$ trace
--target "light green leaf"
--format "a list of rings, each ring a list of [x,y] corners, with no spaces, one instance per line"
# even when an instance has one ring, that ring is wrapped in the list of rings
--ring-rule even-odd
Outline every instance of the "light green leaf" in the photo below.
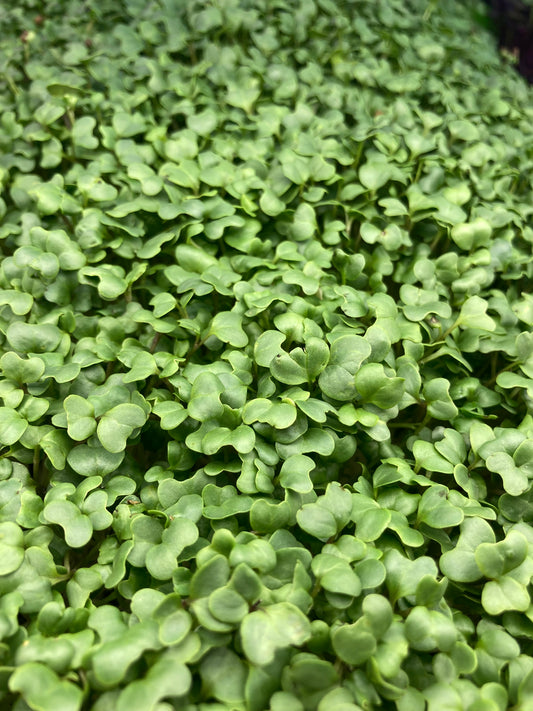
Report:
[[[153,406],[152,412],[162,419],[160,425],[162,430],[171,430],[175,429],[186,419],[188,414],[187,411],[182,404],[175,401],[162,401]]]
[[[371,631],[364,626],[364,617],[361,621],[353,624],[343,624],[334,631],[332,635],[332,646],[337,656],[346,663],[352,666],[356,666],[360,665],[369,659],[374,653],[377,647],[377,643],[375,638]]]
[[[118,453],[124,450],[127,444],[127,440],[136,428],[142,427],[146,421],[147,416],[143,409],[137,405],[126,403],[115,406],[105,413],[98,423],[97,430],[97,435],[100,442],[107,451],[113,453]]]
[[[218,648],[210,651],[202,661],[199,669],[204,694],[232,706],[243,704],[246,680],[248,675],[248,670],[242,659],[229,648]]]
[[[360,368],[355,376],[355,386],[363,402],[367,402],[383,409],[387,409],[392,407],[400,402],[403,396],[404,390],[404,379],[399,377],[389,377],[385,372],[383,365],[379,363],[368,363]]]
[[[211,334],[217,336],[220,340],[237,348],[242,348],[248,344],[248,337],[242,327],[242,316],[235,312],[227,311],[217,313],[213,319],[209,331]]]
[[[71,438],[78,441],[83,441],[92,435],[96,429],[96,421],[94,415],[94,408],[90,401],[75,394],[71,394],[65,399],[63,404],[67,417],[68,429],[68,433]]]
[[[299,355],[303,356],[303,351],[300,349],[295,349],[289,354],[283,352],[279,352],[275,355],[270,364],[270,369],[274,377],[281,382],[290,385],[296,385],[308,382],[308,374],[306,369],[294,359]]]
[[[101,446],[83,444],[75,447],[68,452],[67,459],[68,463],[76,473],[83,477],[100,476],[104,476],[117,470],[124,458],[124,451],[113,453]]]
[[[459,315],[459,322],[461,326],[468,328],[481,329],[487,331],[494,331],[496,324],[493,318],[487,315],[488,302],[478,296],[471,296],[464,302]]]
[[[72,139],[75,145],[77,145],[87,150],[95,150],[98,146],[98,139],[93,135],[93,131],[96,126],[96,119],[91,116],[84,116],[77,119],[74,123],[72,129]]]
[[[45,505],[42,514],[46,522],[60,525],[64,529],[66,543],[73,548],[78,548],[83,546],[91,539],[93,528],[89,517],[81,513],[80,509],[71,501],[67,500],[53,500]]]
[[[7,339],[13,350],[23,353],[47,353],[56,350],[62,338],[63,334],[58,327],[48,323],[42,324],[30,324],[19,321],[15,321],[9,325],[6,334]]]
[[[28,426],[27,420],[20,415],[17,411],[9,407],[0,407],[0,443],[4,446],[9,446],[14,444],[22,437]]]
[[[310,477],[310,473],[315,467],[314,461],[306,455],[296,454],[287,458],[283,463],[279,476],[279,484],[285,488],[303,494],[307,493],[313,490],[313,484]]]
[[[427,403],[428,412],[432,417],[442,420],[452,420],[458,415],[458,409],[449,395],[450,382],[444,378],[433,378],[425,383],[423,387],[423,395]]]
[[[308,618],[296,607],[292,604],[287,602],[280,602],[248,614],[244,619],[241,625],[240,631],[244,653],[251,663],[261,666],[267,665],[273,660],[276,651],[290,646],[300,646],[311,637],[311,628]]]
[[[170,649],[166,654],[161,655],[150,668],[144,678],[134,680],[128,684],[121,691],[116,704],[117,711],[148,711],[148,709],[155,709],[164,705],[157,703],[165,698],[184,697],[189,690],[192,682],[192,675],[185,663],[181,662],[179,655],[174,655]]]
[[[333,514],[328,510],[315,503],[310,503],[303,506],[297,513],[297,517],[298,525],[305,531],[316,538],[325,542],[337,534],[337,523]]]
[[[43,664],[36,662],[31,662],[18,667],[9,680],[9,687],[12,692],[19,692],[30,708],[36,711],[79,711],[82,705],[83,695],[82,689],[70,681],[60,679],[54,671]]]
[[[285,402],[280,402],[272,401],[266,398],[257,398],[248,401],[243,409],[242,419],[244,424],[251,424],[254,422],[263,422],[269,424],[277,429],[284,429],[291,426],[296,419],[297,414],[297,410],[295,405]]]

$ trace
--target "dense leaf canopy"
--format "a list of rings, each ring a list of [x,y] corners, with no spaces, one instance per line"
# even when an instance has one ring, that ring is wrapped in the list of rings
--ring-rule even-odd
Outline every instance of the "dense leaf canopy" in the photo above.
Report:
[[[500,711],[533,708],[533,485],[533,362],[532,229],[533,107],[531,90],[505,61],[481,23],[484,3],[449,0],[84,0],[21,1],[0,6],[0,694],[2,708],[23,711],[353,711],[383,708],[401,711]]]

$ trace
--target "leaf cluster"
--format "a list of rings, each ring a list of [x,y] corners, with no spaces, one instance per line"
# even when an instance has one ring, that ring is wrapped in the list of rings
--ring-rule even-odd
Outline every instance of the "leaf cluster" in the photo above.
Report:
[[[488,34],[474,19],[483,7],[475,2],[284,0],[99,1],[25,0],[0,11],[0,701],[15,711],[354,711],[365,709],[488,711],[530,707],[533,693],[533,467],[532,205],[533,117],[531,90],[500,57]]]

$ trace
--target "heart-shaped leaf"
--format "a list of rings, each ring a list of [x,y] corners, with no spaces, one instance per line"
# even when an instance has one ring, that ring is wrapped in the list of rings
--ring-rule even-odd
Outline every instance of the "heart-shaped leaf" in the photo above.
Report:
[[[68,429],[68,433],[71,438],[78,441],[82,441],[88,438],[95,432],[97,423],[94,417],[94,408],[90,401],[83,398],[77,395],[71,394],[65,400],[63,404],[67,417]]]
[[[273,402],[266,398],[257,398],[247,402],[243,410],[243,422],[250,425],[254,422],[264,422],[269,424],[277,429],[285,429],[291,426],[296,419],[297,414],[297,410],[295,405],[284,402]]]
[[[68,463],[76,473],[85,477],[100,476],[104,476],[117,470],[124,458],[124,451],[112,453],[100,446],[82,444],[71,449],[67,456]]]
[[[210,333],[216,336],[222,341],[231,345],[237,348],[241,348],[247,345],[248,341],[248,337],[242,327],[242,316],[235,312],[220,312],[214,317],[210,327]]]
[[[31,708],[37,711],[79,711],[82,701],[83,691],[71,681],[60,679],[52,669],[39,662],[32,662],[19,666],[9,680],[9,687],[12,692],[19,692]]]
[[[45,370],[45,365],[41,359],[34,357],[23,359],[13,352],[9,351],[4,354],[0,360],[0,365],[5,377],[19,384],[37,382],[41,377]]]
[[[98,423],[97,430],[97,435],[100,442],[107,451],[115,454],[123,451],[127,445],[127,440],[134,430],[142,426],[146,422],[147,416],[143,409],[137,405],[133,404],[124,403],[116,406],[107,411],[102,417]]]
[[[299,609],[289,602],[280,602],[248,614],[243,620],[240,630],[244,652],[251,663],[260,666],[264,666],[270,663],[274,658],[276,651],[293,645],[298,646],[307,641],[311,635],[311,627],[308,619]]]

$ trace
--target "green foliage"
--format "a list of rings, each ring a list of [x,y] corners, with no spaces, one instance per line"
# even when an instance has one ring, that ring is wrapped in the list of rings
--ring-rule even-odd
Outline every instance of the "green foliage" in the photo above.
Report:
[[[502,59],[476,17],[484,11],[477,2],[284,0],[141,1],[24,0],[0,11],[0,706],[18,711],[356,711],[382,708],[413,711],[530,709],[533,696],[533,486],[533,335],[531,184],[533,141],[531,91]]]

